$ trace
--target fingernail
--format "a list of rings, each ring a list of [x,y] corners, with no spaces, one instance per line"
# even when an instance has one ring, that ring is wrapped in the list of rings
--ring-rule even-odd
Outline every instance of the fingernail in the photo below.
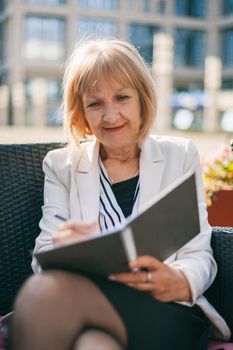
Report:
[[[108,278],[111,280],[116,280],[115,276],[114,275],[110,275]]]

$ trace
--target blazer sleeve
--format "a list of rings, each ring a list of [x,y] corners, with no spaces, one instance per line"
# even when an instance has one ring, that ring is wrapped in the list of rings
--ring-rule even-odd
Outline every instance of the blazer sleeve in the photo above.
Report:
[[[53,215],[58,214],[66,218],[70,218],[69,207],[69,180],[67,168],[68,168],[67,159],[67,153],[65,149],[50,151],[43,160],[43,170],[45,175],[44,182],[44,204],[42,207],[42,218],[39,224],[41,231],[35,242],[35,247],[33,253],[32,268],[35,273],[40,272],[40,267],[34,255],[36,253],[53,248],[52,236],[57,230],[60,223],[58,219]],[[57,168],[59,164],[59,169]]]
[[[191,307],[197,300],[208,288],[212,284],[217,272],[217,266],[213,256],[211,245],[211,235],[212,229],[208,222],[206,206],[204,195],[202,176],[202,172],[198,153],[192,141],[189,141],[186,146],[186,159],[184,165],[184,173],[190,169],[194,169],[196,174],[196,178],[198,202],[198,206],[201,232],[192,240],[178,251],[176,255],[176,260],[170,265],[181,270],[187,279],[191,289],[192,301],[183,303]]]

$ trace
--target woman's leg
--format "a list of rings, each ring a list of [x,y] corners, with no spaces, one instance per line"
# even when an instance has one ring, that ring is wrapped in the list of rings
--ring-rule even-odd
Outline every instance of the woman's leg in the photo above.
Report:
[[[95,282],[104,293],[118,311],[122,319],[127,330],[128,340],[128,348],[131,350],[169,350],[173,349],[186,350],[206,350],[207,346],[207,339],[209,322],[201,309],[197,306],[189,307],[175,303],[164,303],[156,300],[151,296],[146,293],[140,292],[132,288],[128,288],[120,283],[116,283],[103,279],[95,279]]]
[[[26,283],[18,295],[15,306],[15,311],[10,332],[10,349],[15,350],[65,350],[72,349],[75,343],[82,350],[82,345],[76,343],[78,336],[87,328],[96,328],[107,331],[106,339],[112,334],[115,339],[121,344],[123,349],[127,347],[127,336],[125,327],[120,317],[106,297],[101,292],[92,281],[83,276],[61,271],[51,271],[31,277]],[[82,337],[83,341],[93,340],[93,336],[83,333]]]
[[[121,350],[123,349],[121,345],[109,334],[100,330],[94,329],[90,329],[92,330],[87,330],[82,333],[78,338],[77,342],[75,343],[74,350],[110,350],[108,349],[115,350]]]

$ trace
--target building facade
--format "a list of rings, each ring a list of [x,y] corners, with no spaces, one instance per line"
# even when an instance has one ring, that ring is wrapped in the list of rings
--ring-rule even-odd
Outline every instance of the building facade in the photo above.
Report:
[[[129,40],[136,45],[143,56],[150,65],[153,60],[153,39],[155,34],[161,32],[169,34],[173,38],[174,48],[173,54],[174,60],[174,68],[172,74],[173,90],[177,92],[184,91],[201,91],[204,87],[204,70],[205,56],[215,56],[222,61],[221,88],[226,91],[233,89],[233,0],[0,0],[0,114],[0,124],[33,125],[54,125],[59,124],[60,113],[58,107],[61,100],[61,76],[64,63],[75,42],[84,37],[105,37],[115,36]]]

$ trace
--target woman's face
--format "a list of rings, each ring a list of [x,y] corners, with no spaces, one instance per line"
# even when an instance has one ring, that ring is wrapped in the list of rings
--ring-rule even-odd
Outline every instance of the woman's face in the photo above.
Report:
[[[92,132],[104,147],[114,150],[126,147],[136,146],[138,142],[138,137],[141,121],[141,110],[139,97],[137,92],[135,89],[122,86],[121,84],[115,81],[113,83],[111,80],[108,82],[104,82],[96,89],[91,93],[83,96],[83,103],[85,116]]]

